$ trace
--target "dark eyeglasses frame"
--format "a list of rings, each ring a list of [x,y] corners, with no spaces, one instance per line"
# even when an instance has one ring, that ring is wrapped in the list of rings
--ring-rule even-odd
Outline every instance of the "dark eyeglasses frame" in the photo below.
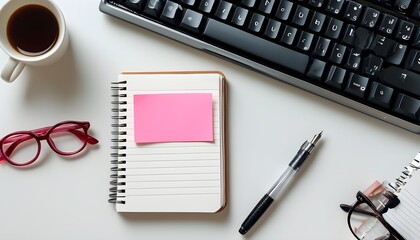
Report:
[[[13,165],[19,167],[26,166],[31,164],[37,160],[40,154],[41,148],[41,140],[46,140],[51,149],[59,155],[68,156],[76,154],[80,152],[85,148],[88,143],[93,145],[98,143],[98,140],[88,134],[88,130],[90,126],[90,123],[86,121],[63,121],[52,126],[38,129],[30,131],[17,131],[9,134],[0,139],[0,162],[4,160]],[[50,136],[56,129],[63,130],[65,130],[73,134],[83,142],[83,144],[78,150],[71,152],[65,152],[58,149],[53,141]],[[38,149],[36,154],[34,158],[24,163],[18,163],[9,158],[15,149],[19,144],[32,138],[36,140],[37,145]],[[4,144],[10,144],[6,150],[2,149]],[[72,127],[66,126],[65,128],[64,125],[73,125]],[[83,128],[83,132],[78,130]],[[61,129],[60,126],[64,126]]]
[[[387,223],[385,219],[383,218],[382,213],[386,212],[387,209],[385,207],[384,211],[379,212],[376,208],[374,204],[370,201],[366,195],[359,191],[356,196],[357,200],[355,204],[354,203],[348,212],[347,220],[348,224],[348,225],[352,233],[356,238],[360,240],[354,232],[351,225],[350,220],[353,213],[353,212],[357,212],[357,208],[360,204],[364,203],[368,205],[371,208],[372,212],[372,216],[379,220],[390,233],[390,237],[386,240],[405,240],[391,225]]]

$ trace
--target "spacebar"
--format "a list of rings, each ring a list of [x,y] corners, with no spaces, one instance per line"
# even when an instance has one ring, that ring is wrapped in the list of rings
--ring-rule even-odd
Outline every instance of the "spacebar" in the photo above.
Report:
[[[291,69],[303,74],[308,64],[309,56],[303,54],[266,40],[228,25],[209,18],[204,30],[203,35],[223,43],[231,47],[252,55],[279,65],[289,69]]]

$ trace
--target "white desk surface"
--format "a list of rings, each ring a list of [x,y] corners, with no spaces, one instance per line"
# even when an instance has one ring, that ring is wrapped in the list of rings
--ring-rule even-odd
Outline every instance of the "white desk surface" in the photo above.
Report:
[[[64,58],[52,66],[41,68],[27,67],[14,83],[0,82],[1,136],[17,130],[28,130],[51,125],[63,120],[87,120],[91,122],[93,134],[101,143],[79,158],[72,160],[65,159],[55,154],[44,145],[46,159],[34,169],[18,169],[6,164],[0,165],[0,239],[224,239],[228,240],[251,239],[325,240],[340,239],[353,239],[346,224],[346,214],[340,210],[339,203],[353,203],[357,190],[363,190],[376,179],[380,181],[396,177],[402,169],[418,153],[420,136],[394,126],[294,87],[267,77],[104,14],[98,10],[99,0],[78,1],[56,0],[66,18],[70,35],[70,47]],[[107,202],[110,177],[110,82],[115,81],[120,71],[162,71],[166,70],[220,70],[227,76],[229,87],[229,129],[229,196],[227,209],[217,214],[119,214],[114,211],[114,206]],[[322,130],[324,134],[321,144],[300,172],[294,183],[285,196],[273,206],[244,238],[238,232],[241,223],[256,203],[277,179],[303,142]],[[5,64],[7,56],[0,50],[0,67]],[[0,0],[0,6],[7,1]]]

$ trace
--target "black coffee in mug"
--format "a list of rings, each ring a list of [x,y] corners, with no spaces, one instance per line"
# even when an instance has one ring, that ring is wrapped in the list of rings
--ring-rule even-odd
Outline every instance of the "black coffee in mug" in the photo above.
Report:
[[[13,48],[22,54],[29,56],[36,56],[44,54],[52,48],[58,39],[59,33],[59,24],[54,14],[48,9],[42,6],[34,4],[29,4],[17,9],[10,18],[7,25],[7,34],[9,42]]]

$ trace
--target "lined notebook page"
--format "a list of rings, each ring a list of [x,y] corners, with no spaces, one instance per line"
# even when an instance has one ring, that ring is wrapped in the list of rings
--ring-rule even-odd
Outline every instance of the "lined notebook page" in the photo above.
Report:
[[[224,176],[224,148],[221,142],[221,132],[223,128],[222,116],[223,112],[221,79],[219,74],[121,74],[118,81],[127,81],[127,98],[120,98],[120,101],[127,101],[127,127],[118,129],[121,131],[127,131],[126,150],[126,157],[118,160],[125,160],[127,164],[119,164],[118,168],[125,168],[126,185],[117,187],[125,190],[125,204],[117,204],[117,211],[124,212],[215,212],[223,206],[225,201]],[[133,95],[138,94],[152,94],[155,93],[212,93],[213,109],[214,142],[183,142],[136,144],[134,140],[134,126]]]
[[[407,240],[416,240],[420,239],[420,176],[420,172],[415,172],[411,179],[408,182],[398,195],[398,197],[400,200],[400,204],[393,209],[388,210],[384,217],[388,223],[392,226]]]

